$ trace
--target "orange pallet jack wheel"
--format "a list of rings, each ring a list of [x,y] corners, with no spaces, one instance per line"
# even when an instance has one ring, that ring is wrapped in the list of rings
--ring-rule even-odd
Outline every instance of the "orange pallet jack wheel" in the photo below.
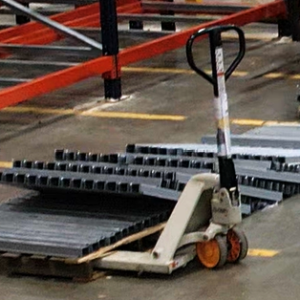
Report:
[[[216,236],[215,238],[209,241],[205,242],[201,242],[197,243],[196,247],[197,255],[202,265],[210,269],[222,267],[226,262],[228,254],[226,237],[220,236]]]
[[[246,237],[243,231],[237,228],[233,228],[228,231],[227,236],[228,253],[227,257],[227,261],[232,263],[236,263],[245,258],[247,254],[248,250],[248,242]]]

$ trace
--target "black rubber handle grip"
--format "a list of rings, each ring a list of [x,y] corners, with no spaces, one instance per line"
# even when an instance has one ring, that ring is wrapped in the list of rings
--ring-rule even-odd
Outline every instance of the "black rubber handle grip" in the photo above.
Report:
[[[227,25],[225,26],[219,26],[202,29],[198,31],[191,35],[186,44],[186,52],[187,60],[190,66],[195,72],[214,85],[217,79],[209,75],[202,70],[196,66],[192,50],[194,42],[197,38],[207,34],[212,36],[216,36],[216,33],[220,35],[222,32],[231,31],[236,31],[238,35],[239,41],[239,52],[234,60],[228,68],[225,73],[225,79],[227,80],[242,60],[245,54],[246,48],[245,38],[244,33],[239,27],[232,25]],[[213,51],[219,46],[216,41],[215,43],[213,38],[210,38],[210,46]]]

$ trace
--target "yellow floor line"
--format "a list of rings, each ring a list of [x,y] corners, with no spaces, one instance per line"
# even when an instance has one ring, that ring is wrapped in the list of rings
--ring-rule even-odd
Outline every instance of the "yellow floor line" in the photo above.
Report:
[[[136,113],[116,112],[105,112],[101,111],[103,112],[83,112],[79,115],[85,116],[103,118],[118,118],[131,119],[152,120],[173,121],[183,121],[187,118],[185,116],[175,115],[166,115],[148,114]]]
[[[252,33],[248,32],[250,33],[245,33],[245,36],[246,40],[263,41],[267,41],[269,42],[278,38],[278,34],[274,33]],[[222,34],[222,37],[230,39],[238,39],[238,38],[237,34],[231,33],[226,33]]]
[[[296,75],[291,75],[290,74],[289,79],[294,80],[299,80],[300,78],[300,74],[294,74]]]
[[[264,249],[250,249],[248,250],[248,254],[249,256],[260,257],[273,257],[279,253],[280,251]]]
[[[12,166],[12,162],[6,161],[0,161],[0,168],[11,168]]]
[[[184,121],[187,117],[180,115],[170,115],[146,114],[140,113],[118,112],[94,111],[84,111],[84,112],[76,110],[70,109],[50,109],[34,107],[20,107],[10,107],[3,109],[4,112],[19,113],[29,113],[44,114],[67,115],[74,115],[90,117],[107,118],[133,119],[148,120],[174,121]]]
[[[192,70],[186,69],[166,68],[157,68],[139,67],[122,67],[122,71],[127,72],[147,73],[167,73],[174,74],[194,74],[196,73]],[[237,77],[242,77],[248,75],[248,72],[240,71],[236,71],[232,74]],[[211,70],[203,70],[208,74],[212,73],[211,72]]]
[[[269,73],[264,75],[263,77],[266,78],[272,79],[281,78],[285,77],[290,78],[290,76],[287,76],[283,73],[277,72],[273,72],[275,73]]]
[[[253,126],[261,126],[263,125],[265,121],[261,120],[247,119],[233,119],[232,118],[231,123],[236,125]]]
[[[127,72],[147,73],[162,73],[181,74],[194,74],[195,72],[191,70],[185,69],[166,68],[157,68],[139,67],[122,67],[122,71]]]
[[[124,67],[123,66],[122,71],[127,72],[149,73],[156,73],[177,74],[195,74],[195,72],[191,70],[186,69],[166,68],[159,68],[137,67]],[[300,74],[290,75],[280,72],[272,72],[262,76],[262,77],[270,79],[283,78],[293,80],[299,80],[300,78]],[[243,71],[235,71],[232,75],[236,77],[243,77],[250,74],[249,72]],[[211,74],[211,70],[204,70],[207,74]]]
[[[243,71],[234,71],[234,74],[233,72],[232,76],[239,77],[243,77],[249,74],[249,72]],[[206,73],[210,74],[212,72],[210,71],[205,70]]]
[[[291,126],[300,125],[300,122],[292,122],[274,121],[270,121],[254,119],[232,119],[231,122],[231,124],[239,125],[244,126],[272,126],[276,125],[283,126]]]
[[[70,109],[52,109],[33,107],[19,106],[14,107],[8,107],[2,110],[3,112],[16,113],[29,113],[42,114],[65,115],[74,115],[90,117],[103,118],[109,118],[132,119],[148,120],[165,121],[183,121],[187,119],[187,116],[179,115],[167,115],[135,113],[125,112],[118,112],[96,111],[81,111]],[[287,122],[267,120],[251,119],[231,119],[231,124],[243,126],[272,126],[276,125],[283,126],[289,126],[300,125],[300,122]]]

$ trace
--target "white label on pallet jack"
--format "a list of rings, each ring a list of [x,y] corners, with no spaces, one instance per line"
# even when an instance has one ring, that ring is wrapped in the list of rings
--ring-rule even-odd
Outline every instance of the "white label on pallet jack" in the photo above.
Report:
[[[228,103],[226,90],[224,65],[223,52],[222,48],[216,48],[215,54],[216,60],[217,74],[218,92],[219,96],[214,99],[215,103],[215,107],[216,115],[218,130],[218,154],[222,156],[228,156],[232,155],[230,150],[231,148],[230,131],[229,122]]]

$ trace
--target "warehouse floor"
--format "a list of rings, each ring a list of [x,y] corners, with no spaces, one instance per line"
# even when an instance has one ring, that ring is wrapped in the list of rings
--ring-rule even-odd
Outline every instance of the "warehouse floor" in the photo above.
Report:
[[[202,135],[215,132],[212,105],[212,90],[210,85],[188,70],[183,48],[154,59],[124,68],[123,77],[123,93],[127,96],[124,101],[112,104],[103,103],[102,78],[93,78],[76,85],[5,110],[0,113],[0,159],[3,163],[15,159],[25,158],[39,160],[51,159],[54,149],[63,148],[94,152],[114,152],[123,151],[127,143],[194,143],[199,141]],[[300,225],[300,205],[298,198],[288,200],[281,205],[256,214],[244,220],[243,226],[247,233],[251,249],[264,249],[255,252],[239,265],[231,265],[217,271],[210,271],[202,268],[195,262],[169,276],[145,275],[139,277],[134,273],[123,273],[113,272],[91,283],[78,283],[50,278],[0,276],[0,291],[3,299],[15,300],[102,299],[112,300],[117,299],[127,300],[142,299],[152,300],[203,299],[257,299],[274,300],[298,297],[300,291],[299,282],[300,247],[298,229]],[[242,133],[267,121],[284,122],[297,122],[296,86],[300,80],[299,72],[300,45],[271,41],[275,28],[260,26],[247,27],[246,31],[250,37],[265,30],[267,38],[257,40],[251,38],[248,42],[249,52],[237,72],[229,81],[228,88],[233,133]],[[23,191],[1,186],[0,201],[5,201],[19,194]],[[207,58],[203,54],[207,50],[198,50],[203,61],[202,66],[208,69]],[[236,46],[232,40],[224,46],[230,52]],[[159,120],[155,119],[155,115],[165,115]],[[205,49],[204,42],[201,49]]]

